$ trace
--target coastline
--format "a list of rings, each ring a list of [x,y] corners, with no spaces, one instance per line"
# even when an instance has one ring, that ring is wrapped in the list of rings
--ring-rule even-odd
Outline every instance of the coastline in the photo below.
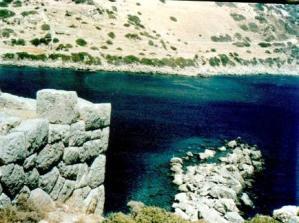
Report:
[[[138,64],[114,65],[109,64],[105,63],[101,65],[88,65],[76,63],[65,63],[58,61],[54,62],[32,61],[27,60],[19,61],[6,61],[0,59],[0,66],[9,66],[42,68],[65,69],[77,70],[89,72],[98,72],[102,71],[111,72],[125,72],[149,74],[157,74],[168,75],[181,76],[196,77],[200,77],[223,76],[221,75],[230,76],[234,76],[261,75],[259,74],[268,75],[276,75],[295,76],[299,76],[298,65],[294,64],[280,67],[271,67],[263,65],[234,66],[218,67],[217,68],[207,65],[200,67],[187,67],[183,68],[163,67],[159,67],[149,66]]]

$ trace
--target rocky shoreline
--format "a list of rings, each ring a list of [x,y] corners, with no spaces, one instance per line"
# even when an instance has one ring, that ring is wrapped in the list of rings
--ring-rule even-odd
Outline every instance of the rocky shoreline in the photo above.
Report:
[[[177,214],[187,220],[195,221],[202,219],[209,223],[229,223],[227,222],[240,223],[245,221],[239,208],[245,206],[253,209],[254,205],[247,192],[246,189],[251,187],[254,181],[255,174],[263,170],[263,161],[261,152],[255,146],[251,146],[238,140],[231,140],[223,146],[213,150],[207,149],[203,152],[198,154],[194,154],[190,152],[187,153],[187,157],[181,158],[173,157],[170,162],[174,180],[173,183],[177,185],[180,192],[175,195],[175,201],[172,206]],[[184,160],[198,159],[198,165],[184,166]]]
[[[43,61],[9,61],[0,59],[0,66],[3,65],[11,66],[43,68],[51,68],[80,70],[90,72],[102,71],[113,72],[125,72],[140,73],[155,74],[174,75],[196,77],[194,76],[202,77],[206,77],[224,75],[240,76],[249,75],[258,75],[262,74],[273,75],[280,75],[295,76],[299,75],[298,70],[296,65],[291,65],[280,67],[271,67],[262,65],[258,65],[238,66],[214,67],[207,65],[199,67],[190,67],[180,68],[164,67],[148,66],[139,64],[135,64],[113,65],[106,63],[101,64],[103,65],[88,65],[77,63],[65,63],[58,61],[45,62]]]

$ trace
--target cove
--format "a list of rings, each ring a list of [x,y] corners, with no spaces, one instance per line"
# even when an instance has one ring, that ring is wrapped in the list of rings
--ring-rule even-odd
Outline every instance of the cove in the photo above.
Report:
[[[259,177],[253,189],[256,207],[255,213],[270,213],[273,209],[290,204],[299,204],[299,132],[299,77],[289,76],[221,76],[206,78],[200,78],[122,73],[104,72],[87,72],[62,69],[30,68],[11,67],[1,66],[0,71],[0,87],[2,91],[33,98],[37,90],[45,88],[51,88],[77,91],[78,95],[95,103],[112,102],[112,108],[111,133],[108,154],[106,180],[106,212],[126,210],[126,203],[130,200],[139,200],[149,205],[156,205],[170,210],[173,196],[177,192],[171,182],[169,167],[170,157],[183,155],[186,151],[201,152],[207,146],[218,146],[226,139],[231,139],[240,136],[247,142],[258,145],[264,156],[266,163],[266,168],[263,175]]]

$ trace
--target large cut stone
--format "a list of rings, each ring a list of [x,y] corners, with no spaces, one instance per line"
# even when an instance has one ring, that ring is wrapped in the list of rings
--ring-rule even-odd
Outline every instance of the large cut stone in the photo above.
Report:
[[[38,187],[39,181],[39,176],[40,176],[38,171],[34,167],[34,169],[26,173],[26,184],[30,189],[34,189]]]
[[[54,186],[57,181],[58,177],[60,176],[59,171],[55,166],[50,172],[44,175],[40,176],[39,185],[39,187],[45,191],[50,194]]]
[[[92,189],[93,188],[100,186],[102,184],[103,184],[105,177],[105,172],[106,156],[102,155],[99,155],[94,161],[91,166],[90,169],[88,176],[89,181],[89,185]]]
[[[89,134],[85,131],[85,124],[82,120],[71,125],[70,129],[69,142],[69,146],[81,146],[90,139],[90,138]]]
[[[94,213],[100,215],[102,215],[104,207],[105,197],[105,189],[103,185],[101,186],[96,188],[90,191],[90,192],[87,197],[84,201],[84,211],[87,213]]]
[[[43,172],[44,172],[50,169],[58,163],[59,163],[60,160],[63,154],[64,147],[62,142],[61,142],[54,144],[50,145],[48,144],[38,155],[36,160],[37,166],[37,168]]]
[[[111,108],[111,104],[107,103],[108,104],[102,104],[86,105],[80,106],[79,110],[80,112],[80,118],[85,121],[86,125],[86,130],[90,130],[102,128],[107,126],[110,125]]]
[[[106,148],[106,146],[102,140],[91,140],[93,141],[89,141],[83,144],[83,150],[80,154],[80,158],[81,162],[88,162],[94,159],[100,155]]]
[[[59,141],[63,141],[65,143],[63,144],[68,144],[69,136],[70,126],[68,125],[55,124],[51,124],[49,125],[49,129],[48,142],[51,144]]]
[[[24,186],[26,177],[24,172],[23,167],[22,167],[18,165],[10,164],[6,166],[2,166],[0,170],[1,176],[1,182],[4,188],[6,188],[6,192],[7,191],[9,196],[14,197],[16,196],[23,186]]]
[[[79,115],[77,107],[77,103],[78,99],[76,92],[72,91],[67,91],[48,89],[44,89],[46,90],[41,90],[37,92],[37,112],[41,117],[45,117],[49,119],[50,123],[57,124],[69,124],[73,123],[77,120]]]
[[[65,179],[63,177],[59,176],[55,185],[50,194],[50,197],[51,195],[52,199],[57,200],[60,192],[62,189],[65,183]]]
[[[71,196],[67,201],[67,204],[72,207],[76,207],[80,209],[83,208],[84,208],[84,201],[87,197],[91,190],[91,188],[87,186],[85,187],[74,190]]]
[[[25,148],[25,138],[24,133],[12,133],[4,136],[0,136],[0,165],[21,161],[22,160],[26,158],[27,152]]]
[[[76,181],[66,180],[65,181],[65,182],[58,196],[58,200],[64,202],[70,197],[73,192],[75,188],[76,183],[74,182]]]
[[[29,120],[22,121],[20,125],[11,131],[14,132],[23,132],[25,136],[25,146],[28,151],[29,155],[37,151],[47,143],[48,137],[49,125],[47,120],[45,119],[27,119]]]
[[[82,163],[71,165],[65,165],[65,163],[61,162],[58,166],[60,172],[63,177],[71,180],[75,180],[79,182],[84,175],[87,175],[88,171],[88,166],[86,163]]]
[[[7,115],[3,113],[0,113],[0,135],[4,135],[8,133],[9,131],[15,127],[20,124],[21,121],[20,118],[15,117]]]
[[[55,204],[51,198],[46,192],[39,188],[38,188],[34,190],[30,193],[29,201],[32,202],[35,207],[44,212],[50,211],[54,209],[55,208]]]
[[[83,147],[68,147],[64,149],[63,160],[67,165],[71,164],[75,164],[80,162],[80,157],[84,151]]]
[[[31,169],[35,167],[36,165],[37,154],[35,154],[37,153],[33,154],[25,159],[23,166],[25,170]]]

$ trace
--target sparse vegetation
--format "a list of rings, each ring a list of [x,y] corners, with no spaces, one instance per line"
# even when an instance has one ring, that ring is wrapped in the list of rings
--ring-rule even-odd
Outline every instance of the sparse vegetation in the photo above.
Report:
[[[24,11],[20,14],[24,17],[37,14],[37,11],[32,10],[30,11]]]
[[[260,42],[258,45],[263,48],[266,48],[271,46],[271,43],[265,42]]]
[[[227,34],[226,35],[212,36],[211,39],[212,41],[217,42],[231,42],[232,40],[231,36]]]
[[[9,18],[15,16],[15,13],[14,12],[7,9],[0,9],[0,19],[4,19]]]
[[[230,14],[232,18],[236,21],[241,21],[246,19],[246,17],[240,14],[234,13],[232,13]]]
[[[41,27],[41,28],[43,31],[47,31],[50,30],[50,26],[47,24],[43,24]]]
[[[134,40],[141,40],[140,36],[137,34],[133,33],[129,33],[125,35],[126,38]]]
[[[76,40],[76,44],[80,46],[82,46],[82,47],[87,45],[87,41],[83,40],[85,39],[80,38]]]
[[[25,46],[26,44],[25,40],[23,39],[12,39],[11,42],[12,46],[18,45],[21,46]]]
[[[49,33],[44,36],[45,37],[39,38],[35,38],[30,41],[32,45],[37,46],[42,45],[40,44],[48,45],[52,40],[51,33],[50,35]]]
[[[138,28],[141,27],[139,28],[144,28],[144,27],[141,23],[141,21],[139,17],[135,15],[128,15],[128,24],[130,24]]]
[[[108,35],[111,39],[114,39],[116,37],[114,32],[109,32]]]
[[[278,223],[278,221],[277,221],[271,217],[267,216],[258,215],[253,218],[245,222],[246,223]]]

